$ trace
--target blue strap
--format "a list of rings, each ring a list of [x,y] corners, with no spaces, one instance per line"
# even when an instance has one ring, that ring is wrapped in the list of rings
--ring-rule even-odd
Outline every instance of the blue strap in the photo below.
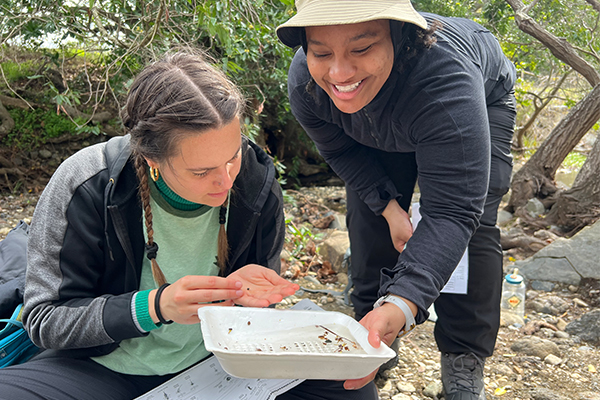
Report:
[[[21,328],[23,327],[23,326],[22,322],[14,319],[0,319],[0,322],[9,323],[17,326]]]

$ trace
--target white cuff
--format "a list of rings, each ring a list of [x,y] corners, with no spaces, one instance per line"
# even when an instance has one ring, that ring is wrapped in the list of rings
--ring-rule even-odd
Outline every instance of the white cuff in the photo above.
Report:
[[[404,327],[400,330],[397,337],[399,338],[404,336],[415,328],[416,324],[414,317],[410,308],[406,302],[399,297],[389,294],[387,294],[377,300],[373,307],[376,308],[380,307],[384,303],[391,303],[399,307],[405,316],[405,323]]]

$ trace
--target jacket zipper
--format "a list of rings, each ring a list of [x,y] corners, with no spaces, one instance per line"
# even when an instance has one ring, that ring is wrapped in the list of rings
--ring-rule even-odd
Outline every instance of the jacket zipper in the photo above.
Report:
[[[368,123],[368,128],[369,134],[373,140],[374,140],[377,147],[379,148],[379,141],[372,128],[373,128],[373,122],[370,116],[367,112],[365,108],[363,108],[362,111]]]

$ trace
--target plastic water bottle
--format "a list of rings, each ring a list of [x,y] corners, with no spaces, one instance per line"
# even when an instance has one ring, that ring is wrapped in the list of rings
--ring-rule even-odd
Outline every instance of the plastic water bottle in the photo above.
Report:
[[[512,273],[506,275],[503,282],[501,306],[502,310],[501,311],[502,318],[507,325],[519,324],[524,325],[524,308],[525,304],[526,288],[523,277],[518,274],[518,269],[515,268]]]

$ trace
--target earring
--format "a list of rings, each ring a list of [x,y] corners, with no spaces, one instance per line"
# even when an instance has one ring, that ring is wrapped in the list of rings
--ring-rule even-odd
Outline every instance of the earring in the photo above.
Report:
[[[150,175],[153,181],[156,182],[159,178],[159,172],[158,168],[152,167],[150,167]]]

